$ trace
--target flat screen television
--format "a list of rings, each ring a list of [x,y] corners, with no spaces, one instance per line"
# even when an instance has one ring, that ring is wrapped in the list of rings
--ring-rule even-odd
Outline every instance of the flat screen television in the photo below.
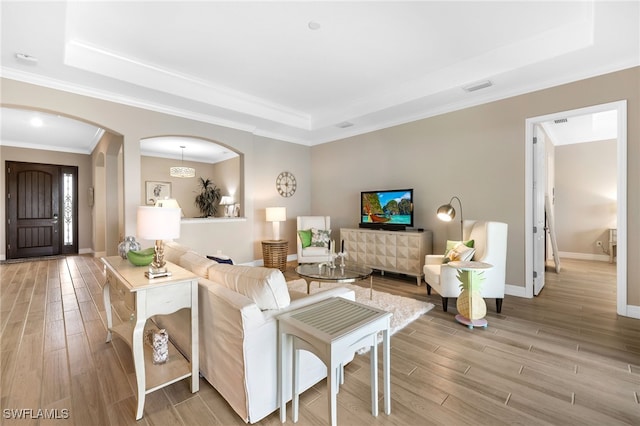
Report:
[[[388,190],[366,191],[361,192],[361,217],[359,227],[366,228],[390,230],[404,230],[408,227],[414,227],[413,205],[414,201],[413,196],[413,189],[402,189],[398,190]]]

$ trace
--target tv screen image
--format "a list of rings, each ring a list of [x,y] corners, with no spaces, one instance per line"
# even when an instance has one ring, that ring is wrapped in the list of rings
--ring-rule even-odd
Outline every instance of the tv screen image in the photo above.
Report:
[[[404,190],[394,190],[366,191],[361,193],[361,224],[369,224],[374,225],[378,224],[383,228],[389,226],[413,226],[413,189],[406,189]]]

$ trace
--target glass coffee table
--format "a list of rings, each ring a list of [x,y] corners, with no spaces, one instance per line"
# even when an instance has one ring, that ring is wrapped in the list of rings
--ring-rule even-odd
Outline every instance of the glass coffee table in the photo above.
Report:
[[[372,271],[369,267],[346,263],[344,266],[336,265],[332,268],[323,263],[314,263],[312,264],[300,264],[295,268],[295,272],[300,276],[306,280],[307,286],[307,293],[310,294],[310,285],[312,281],[342,283],[352,283],[359,280],[363,280],[369,278],[370,284],[370,299],[372,298],[373,282]]]

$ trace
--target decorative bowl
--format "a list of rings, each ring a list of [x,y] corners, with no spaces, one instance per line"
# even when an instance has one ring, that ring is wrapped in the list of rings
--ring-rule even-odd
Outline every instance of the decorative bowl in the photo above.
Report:
[[[127,258],[133,265],[138,266],[147,266],[153,261],[155,250],[153,247],[147,249],[136,251],[131,250],[127,252]]]

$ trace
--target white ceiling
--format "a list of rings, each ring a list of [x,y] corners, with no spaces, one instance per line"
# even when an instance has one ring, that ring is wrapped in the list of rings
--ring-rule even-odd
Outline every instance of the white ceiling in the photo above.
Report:
[[[542,126],[554,145],[558,146],[563,145],[610,140],[616,139],[618,135],[617,116],[617,110],[609,111],[565,118],[542,123]]]
[[[462,108],[609,72],[640,65],[640,4],[636,2],[550,1],[510,2],[416,2],[270,2],[159,1],[99,2],[2,2],[1,74],[5,77],[254,132],[252,133],[307,145],[327,142]],[[489,79],[493,86],[469,93],[463,88]],[[34,62],[15,56],[20,53],[31,56]]]
[[[147,138],[140,141],[140,150],[142,155],[169,158],[184,158],[184,160],[208,163],[215,163],[239,156],[232,150],[206,140],[188,137],[169,136],[161,137]]]
[[[19,146],[24,148],[49,150],[56,149],[61,151],[87,154],[91,152],[104,133],[102,129],[90,124],[59,115],[30,110],[1,107],[0,112],[0,123],[1,135],[0,144],[10,146]]]

